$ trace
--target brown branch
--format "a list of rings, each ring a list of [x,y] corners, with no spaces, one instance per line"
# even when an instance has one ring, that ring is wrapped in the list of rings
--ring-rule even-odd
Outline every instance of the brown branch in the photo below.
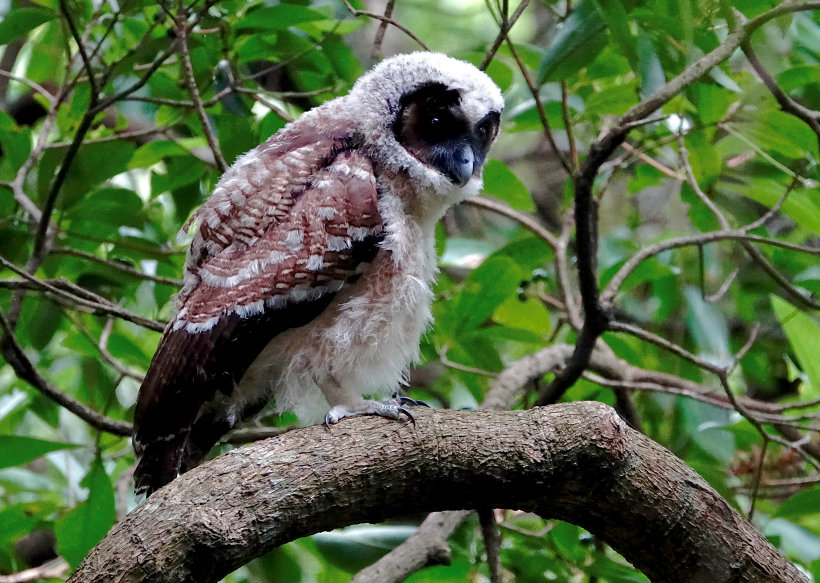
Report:
[[[69,11],[66,0],[59,0],[60,10],[69,28],[72,37],[77,45],[77,49],[87,76],[87,81],[90,87],[90,107],[96,105],[99,97],[97,81],[91,62],[87,53],[86,54],[84,39],[80,37],[79,33]]]
[[[748,234],[745,228],[725,231],[715,231],[701,234],[670,239],[642,249],[629,258],[618,270],[601,293],[601,302],[605,305],[611,304],[619,289],[629,275],[645,260],[666,250],[689,246],[697,246],[724,240],[731,240],[746,241],[764,244],[799,252],[820,255],[820,248],[796,245],[773,239]]]
[[[491,46],[488,48],[482,61],[478,68],[483,71],[489,66],[498,50],[507,37],[509,32],[528,6],[531,0],[522,0],[513,13],[511,17],[507,18],[505,14],[502,14],[502,18],[499,24],[499,32]]]
[[[461,523],[473,513],[467,510],[431,512],[414,534],[375,563],[361,570],[348,583],[397,583],[403,581],[411,574],[429,566],[451,564],[451,550],[447,540]]]
[[[214,581],[253,558],[289,540],[349,524],[380,521],[393,515],[448,508],[511,507],[578,524],[606,542],[651,579],[668,583],[691,582],[696,575],[705,581],[808,582],[802,574],[692,470],[671,453],[624,424],[611,408],[599,403],[583,402],[517,412],[418,411],[415,425],[365,417],[342,421],[329,432],[322,426],[304,428],[281,437],[237,449],[188,472],[152,496],[120,522],[86,558],[68,582],[81,583],[106,578],[123,582]]]
[[[4,77],[15,81],[25,85],[46,98],[50,106],[54,105],[57,98],[41,85],[24,77],[19,76],[0,68],[0,77]]]
[[[489,508],[485,508],[478,511],[478,516],[486,551],[490,583],[503,583],[503,578],[502,567],[500,558],[501,540],[501,536],[493,510]]]
[[[820,6],[820,2],[785,2],[739,26],[735,25],[720,45],[688,66],[678,75],[655,92],[634,106],[619,120],[617,124],[591,146],[587,157],[578,172],[573,175],[575,190],[574,216],[575,214],[579,285],[585,316],[584,325],[576,342],[575,352],[564,368],[553,381],[538,397],[537,404],[544,404],[548,398],[558,399],[581,375],[588,363],[597,339],[607,329],[611,307],[604,297],[599,295],[597,267],[598,241],[597,230],[598,226],[597,205],[592,193],[594,182],[600,168],[623,141],[631,128],[644,122],[645,118],[679,94],[682,89],[705,74],[714,66],[728,58],[758,28],[770,20],[788,12],[811,10],[816,6]]]

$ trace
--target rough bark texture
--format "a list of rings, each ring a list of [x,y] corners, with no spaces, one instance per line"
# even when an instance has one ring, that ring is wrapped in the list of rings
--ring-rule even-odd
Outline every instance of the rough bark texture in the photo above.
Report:
[[[238,449],[198,467],[157,492],[120,522],[83,562],[69,582],[213,582],[254,557],[298,537],[355,523],[378,522],[393,515],[424,511],[496,507],[520,509],[575,523],[598,535],[653,580],[666,583],[795,582],[808,581],[701,478],[674,455],[627,426],[612,409],[599,403],[588,402],[556,405],[522,412],[483,412],[416,410],[416,425],[377,418],[347,419],[328,430],[321,426],[310,427]]]

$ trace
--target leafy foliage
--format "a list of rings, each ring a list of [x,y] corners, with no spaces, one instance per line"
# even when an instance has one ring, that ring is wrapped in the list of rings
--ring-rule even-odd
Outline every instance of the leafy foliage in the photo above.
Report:
[[[818,579],[820,575],[820,523],[817,511],[820,320],[818,128],[820,101],[820,17],[809,9],[777,10],[777,0],[707,2],[702,0],[548,1],[517,9],[505,2],[439,6],[436,2],[398,3],[392,17],[434,48],[482,64],[506,94],[503,134],[485,173],[485,192],[504,204],[463,206],[446,218],[439,238],[443,270],[437,285],[436,326],[423,341],[424,361],[413,378],[412,394],[440,407],[479,407],[496,373],[548,345],[576,342],[584,319],[574,274],[572,207],[582,166],[598,140],[649,98],[660,98],[593,175],[597,216],[596,279],[615,323],[599,340],[642,374],[619,377],[594,368],[557,399],[597,399],[622,408],[624,395],[636,408],[630,420],[701,473],[731,504],[753,517],[774,543]],[[352,15],[342,2],[231,0],[183,3],[14,0],[0,25],[3,49],[0,124],[0,296],[6,364],[0,375],[0,574],[27,566],[14,545],[34,530],[54,531],[57,551],[73,568],[133,501],[127,483],[134,458],[126,435],[138,387],[171,310],[185,255],[176,233],[218,180],[217,151],[229,163],[308,108],[345,92],[365,69],[378,23]],[[581,528],[509,510],[501,524],[505,581],[647,581]],[[356,526],[275,550],[231,575],[227,581],[345,581],[357,569],[393,548],[413,526]],[[465,581],[487,576],[486,555],[475,520],[470,519],[451,538],[454,563],[416,573],[408,581]],[[740,30],[751,40],[690,76],[691,66],[722,50]],[[392,26],[381,51],[415,50],[414,41]],[[549,400],[550,372],[515,405]],[[106,416],[102,422],[68,411],[67,400]],[[268,416],[266,424],[287,426],[293,418]],[[512,24],[508,42],[499,33],[499,23]],[[181,64],[184,52],[191,58],[192,79]],[[726,393],[745,398],[736,411]]]

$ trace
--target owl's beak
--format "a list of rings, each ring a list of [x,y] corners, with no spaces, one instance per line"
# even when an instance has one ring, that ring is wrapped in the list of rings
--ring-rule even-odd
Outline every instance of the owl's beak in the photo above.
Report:
[[[475,155],[470,144],[459,144],[452,153],[451,163],[449,165],[447,174],[453,183],[461,187],[467,184],[473,174],[475,162]]]

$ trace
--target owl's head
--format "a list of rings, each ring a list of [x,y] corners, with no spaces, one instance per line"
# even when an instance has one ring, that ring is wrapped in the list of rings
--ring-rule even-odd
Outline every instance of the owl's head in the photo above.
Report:
[[[438,53],[418,52],[389,58],[377,65],[357,81],[348,97],[360,105],[361,115],[356,122],[370,156],[383,167],[395,173],[406,172],[417,188],[460,199],[476,194],[481,188],[482,168],[489,150],[497,135],[504,102],[500,90],[487,75],[471,64]]]

